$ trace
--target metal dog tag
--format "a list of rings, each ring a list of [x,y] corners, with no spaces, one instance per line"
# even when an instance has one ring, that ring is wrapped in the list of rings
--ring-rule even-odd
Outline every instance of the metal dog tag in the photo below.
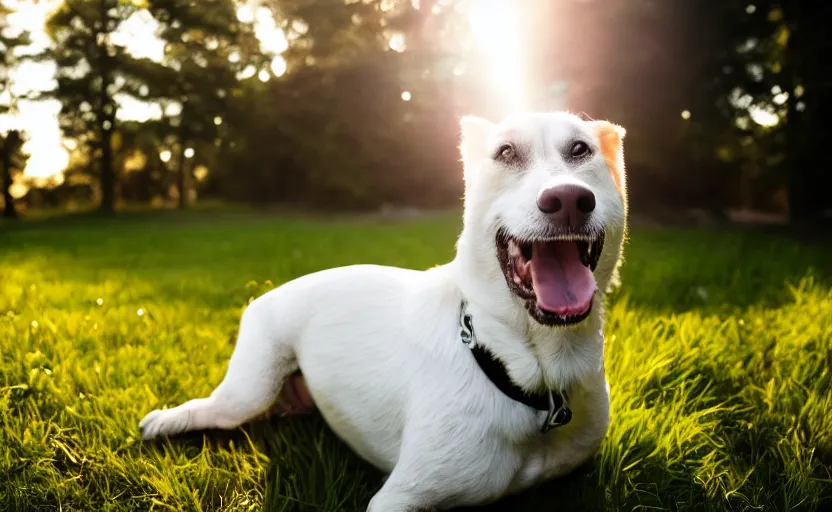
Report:
[[[544,434],[558,427],[568,424],[571,420],[572,416],[572,412],[567,403],[566,398],[562,395],[558,395],[559,400],[555,400],[555,396],[550,390],[549,397],[550,408],[543,426],[541,430]]]
[[[459,322],[461,331],[460,334],[462,341],[472,349],[476,344],[473,325],[472,316],[466,312],[467,303],[463,302],[460,312],[460,317]]]

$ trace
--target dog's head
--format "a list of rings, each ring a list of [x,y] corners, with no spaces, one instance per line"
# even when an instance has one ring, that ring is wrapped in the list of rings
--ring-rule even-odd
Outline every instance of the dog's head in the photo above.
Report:
[[[463,117],[461,150],[465,172],[465,227],[460,238],[459,250],[473,268],[465,272],[476,272],[482,293],[508,293],[514,302],[522,304],[534,320],[545,326],[577,325],[591,313],[594,297],[606,291],[618,262],[626,229],[627,201],[622,142],[625,130],[607,121],[586,121],[567,112],[515,114],[498,124],[474,117]]]

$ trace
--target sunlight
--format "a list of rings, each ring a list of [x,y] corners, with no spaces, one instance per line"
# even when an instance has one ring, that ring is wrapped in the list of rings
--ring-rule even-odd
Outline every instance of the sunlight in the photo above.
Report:
[[[207,176],[209,171],[207,167],[203,165],[199,165],[194,168],[193,172],[194,178],[198,181],[204,181]]]
[[[407,48],[406,39],[405,35],[401,32],[395,32],[390,36],[388,44],[389,48],[399,53],[404,52]]]
[[[238,20],[244,23],[249,23],[253,22],[255,18],[254,11],[249,5],[241,5],[237,10],[237,16]]]
[[[761,106],[753,104],[754,98],[749,94],[744,92],[741,88],[737,87],[731,93],[729,100],[730,104],[737,109],[747,111],[750,118],[757,124],[764,127],[772,127],[778,125],[780,121],[780,117],[771,106]],[[774,96],[772,101],[779,106],[788,99],[788,93],[783,91],[779,86],[774,86],[771,91]]]
[[[281,77],[287,70],[287,62],[284,57],[279,55],[274,57],[271,63],[271,70],[275,77]]]
[[[175,117],[179,115],[182,111],[182,104],[178,102],[171,102],[166,104],[163,110],[165,116],[171,117]]]
[[[124,160],[123,167],[124,171],[128,172],[133,171],[137,171],[141,170],[146,166],[147,162],[147,158],[143,152],[139,150],[135,150],[130,153],[128,153]]]
[[[18,97],[22,97],[33,91],[45,91],[54,88],[57,84],[55,77],[57,67],[54,62],[45,62],[25,61],[18,64],[18,66],[10,71],[11,84],[11,92]]]
[[[39,2],[33,2],[26,0],[6,0],[2,3],[13,11],[7,17],[9,25],[24,30],[29,31],[33,47],[40,49],[49,45],[51,41],[44,29],[44,21],[49,14],[61,4],[61,0],[43,0]]]
[[[242,70],[235,75],[238,80],[245,80],[251,78],[257,74],[257,68],[253,65],[249,64]]]
[[[136,58],[145,58],[157,62],[161,62],[165,53],[165,42],[156,35],[160,25],[147,9],[143,9],[134,13],[120,24],[111,37],[111,41],[115,44],[126,48],[128,53]]]
[[[30,156],[26,165],[25,174],[30,177],[37,178],[48,178],[60,176],[62,172],[67,166],[69,162],[69,154],[67,150],[62,147],[60,137],[43,137],[33,138],[26,142],[23,147],[23,151]]]
[[[14,199],[19,199],[25,196],[29,191],[29,187],[19,179],[16,179],[9,189],[10,193]]]
[[[288,49],[288,40],[283,30],[278,27],[271,10],[265,7],[258,7],[254,14],[255,22],[255,34],[260,42],[262,48],[267,52],[278,54],[282,53]]]
[[[757,107],[758,106],[751,106],[748,110],[751,119],[758,124],[764,127],[773,127],[780,123],[780,117],[770,109]]]
[[[69,152],[62,146],[62,134],[56,120],[61,107],[57,101],[42,102],[20,101],[19,113],[20,126],[26,133],[27,140],[22,148],[24,152],[30,156],[27,161],[24,174],[29,177],[45,179],[58,175],[65,169],[69,162]]]
[[[113,96],[119,106],[118,119],[131,120],[141,122],[146,122],[152,119],[158,119],[162,117],[162,107],[157,103],[144,102],[126,94],[117,94]]]
[[[21,100],[18,105],[19,110],[14,120],[8,123],[25,131],[27,139],[22,151],[30,155],[24,171],[25,176],[40,179],[47,179],[62,173],[69,161],[69,154],[61,144],[62,136],[57,120],[60,104],[55,100],[39,102]],[[3,3],[13,11],[7,17],[9,26],[30,32],[31,43],[23,53],[36,53],[47,47],[51,42],[45,30],[45,19],[61,2],[57,0],[50,0],[37,3],[19,0],[7,0]],[[32,91],[41,91],[51,89],[55,84],[55,62],[28,62],[11,72],[12,92],[17,95],[23,95]],[[15,184],[17,193],[24,194],[29,188],[19,182]]]
[[[527,96],[524,65],[522,61],[520,20],[517,3],[507,0],[479,0],[471,5],[468,12],[469,24],[479,47],[486,57],[490,85],[504,102],[504,107],[509,110],[517,110],[526,107]]]

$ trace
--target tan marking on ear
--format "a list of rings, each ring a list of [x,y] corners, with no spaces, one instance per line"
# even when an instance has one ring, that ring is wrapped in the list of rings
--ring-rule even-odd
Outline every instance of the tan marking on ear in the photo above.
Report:
[[[625,195],[624,184],[624,169],[622,145],[623,138],[626,134],[626,130],[622,127],[606,121],[594,121],[600,141],[601,151],[609,168],[616,186],[623,197]]]

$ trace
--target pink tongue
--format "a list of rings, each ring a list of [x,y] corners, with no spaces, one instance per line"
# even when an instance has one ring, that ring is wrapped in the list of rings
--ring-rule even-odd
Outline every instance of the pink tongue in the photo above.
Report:
[[[556,242],[535,242],[533,246],[531,265],[533,289],[536,295],[538,306],[543,310],[563,316],[574,316],[584,314],[589,307],[596,288],[594,277],[590,270],[580,262],[577,242],[558,241]]]

